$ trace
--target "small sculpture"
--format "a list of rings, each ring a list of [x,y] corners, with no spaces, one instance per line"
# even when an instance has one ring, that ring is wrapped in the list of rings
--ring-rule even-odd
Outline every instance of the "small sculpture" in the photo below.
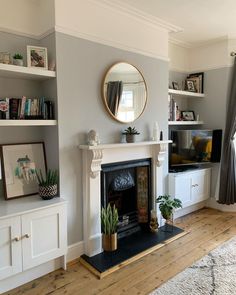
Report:
[[[99,144],[100,142],[99,138],[99,134],[94,130],[90,130],[88,133],[88,145],[95,146]]]

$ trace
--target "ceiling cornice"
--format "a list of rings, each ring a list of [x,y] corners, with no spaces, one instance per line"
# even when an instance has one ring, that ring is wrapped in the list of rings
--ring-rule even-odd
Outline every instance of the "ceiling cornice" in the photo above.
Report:
[[[111,0],[113,1],[107,0],[88,0],[91,2],[95,3],[108,9],[111,9],[130,17],[134,18],[139,21],[141,21],[147,25],[150,25],[156,28],[163,29],[167,30],[169,33],[172,32],[180,32],[184,30],[180,27],[174,25],[161,19],[149,14],[142,11],[132,6],[119,1],[120,0]]]

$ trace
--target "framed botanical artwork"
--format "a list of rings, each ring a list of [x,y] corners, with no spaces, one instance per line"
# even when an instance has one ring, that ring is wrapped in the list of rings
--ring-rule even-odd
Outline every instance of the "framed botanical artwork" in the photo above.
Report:
[[[181,117],[183,121],[193,121],[195,120],[195,116],[194,111],[181,111]]]
[[[38,193],[38,185],[36,177],[36,170],[41,170],[43,175],[47,174],[46,173],[46,161],[44,143],[41,142],[37,143],[16,144],[2,145],[1,148],[1,153],[2,175],[5,199],[7,200],[26,196],[33,195]]]
[[[48,61],[47,52],[47,48],[43,47],[27,46],[27,66],[30,67],[37,67],[48,70]]]

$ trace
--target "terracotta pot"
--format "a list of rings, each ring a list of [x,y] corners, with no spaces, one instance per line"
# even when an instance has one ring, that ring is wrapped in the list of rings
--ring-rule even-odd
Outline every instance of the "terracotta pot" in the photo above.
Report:
[[[49,200],[53,198],[57,195],[57,184],[53,185],[45,186],[39,186],[39,194],[41,198],[45,200]]]
[[[109,252],[117,250],[117,233],[115,233],[110,235],[102,234],[102,246],[104,251],[109,251]]]

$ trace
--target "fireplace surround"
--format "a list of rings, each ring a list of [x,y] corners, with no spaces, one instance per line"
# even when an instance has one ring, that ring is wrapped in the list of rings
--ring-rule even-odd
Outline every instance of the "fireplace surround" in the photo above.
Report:
[[[85,254],[90,257],[102,252],[101,233],[101,224],[100,217],[102,197],[101,196],[102,167],[108,164],[117,165],[125,162],[149,159],[150,163],[151,181],[150,191],[152,192],[152,196],[156,196],[163,193],[163,185],[162,164],[165,158],[169,141],[150,141],[146,142],[110,144],[103,144],[96,146],[80,145],[80,149],[82,150],[83,168],[83,224],[84,236]],[[154,208],[155,204],[153,199],[150,199],[149,209]],[[132,189],[132,179],[128,180],[129,189]]]

